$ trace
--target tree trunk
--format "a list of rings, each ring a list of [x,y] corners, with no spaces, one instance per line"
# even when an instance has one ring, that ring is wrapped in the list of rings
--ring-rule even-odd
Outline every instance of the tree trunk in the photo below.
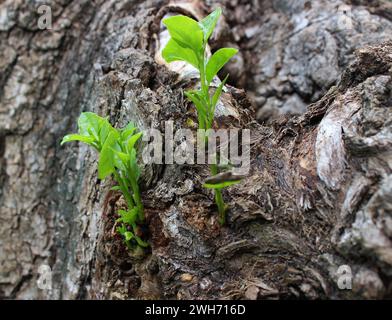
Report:
[[[392,234],[392,41],[392,5],[382,1],[240,1],[193,1],[171,4],[166,1],[57,1],[51,2],[52,30],[41,30],[37,26],[39,1],[2,1],[0,8],[0,298],[78,299],[177,298],[207,299],[320,298],[391,298]],[[241,53],[221,74],[230,73],[230,83],[220,102],[215,127],[248,128],[251,132],[251,173],[241,183],[224,191],[224,198],[230,206],[227,226],[219,227],[212,193],[202,187],[203,180],[208,177],[208,167],[201,165],[146,165],[142,175],[142,195],[148,223],[151,252],[141,259],[132,256],[114,232],[115,211],[124,204],[120,195],[110,189],[112,182],[97,180],[97,154],[81,143],[59,147],[64,134],[76,131],[76,120],[81,111],[92,111],[109,118],[116,128],[134,120],[141,129],[155,128],[164,133],[165,121],[174,120],[174,129],[191,127],[198,121],[193,107],[183,96],[183,90],[194,85],[193,75],[185,70],[163,64],[159,54],[163,36],[160,21],[167,13],[180,13],[199,18],[220,4],[225,18],[220,21],[210,43],[212,50],[225,46],[237,46]],[[351,269],[352,290],[341,290],[341,270]],[[50,267],[53,278],[50,287],[41,287],[42,266]]]

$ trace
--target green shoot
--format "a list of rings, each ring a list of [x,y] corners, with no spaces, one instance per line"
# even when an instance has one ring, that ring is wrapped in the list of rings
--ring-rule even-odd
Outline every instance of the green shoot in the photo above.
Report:
[[[121,226],[117,228],[117,232],[122,235],[126,244],[130,248],[135,246],[146,247],[149,245],[140,238],[139,225],[144,222],[144,210],[140,195],[138,180],[140,175],[140,171],[137,161],[137,152],[135,146],[142,135],[131,122],[124,129],[117,129],[113,128],[107,119],[90,112],[85,112],[80,115],[78,122],[79,133],[66,135],[62,140],[61,145],[67,142],[74,141],[81,141],[95,148],[100,154],[98,164],[98,177],[102,180],[112,175],[118,184],[111,189],[121,191],[128,206],[128,211],[120,210],[118,213],[120,217],[117,221]]]
[[[200,89],[187,91],[185,93],[186,97],[195,105],[197,112],[199,129],[207,130],[212,128],[214,119],[215,109],[220,97],[228,76],[223,80],[213,94],[210,94],[211,82],[221,69],[239,50],[232,48],[222,48],[218,50],[208,59],[206,51],[208,40],[212,33],[222,12],[220,8],[218,8],[205,18],[198,22],[193,19],[186,16],[180,15],[170,17],[163,20],[163,24],[167,27],[171,37],[162,53],[163,58],[168,62],[179,61],[185,61],[193,66],[199,71],[200,77]],[[215,189],[215,199],[219,213],[219,222],[223,225],[226,219],[226,207],[220,190],[239,181],[219,184],[213,187],[207,184],[205,187]],[[220,173],[217,164],[211,164],[211,174],[216,175]],[[206,142],[208,141],[208,137],[206,137]]]

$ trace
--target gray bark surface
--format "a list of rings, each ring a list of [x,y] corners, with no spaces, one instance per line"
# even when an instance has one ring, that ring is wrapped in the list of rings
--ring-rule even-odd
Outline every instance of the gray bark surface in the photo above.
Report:
[[[63,135],[76,130],[76,120],[81,111],[93,111],[109,118],[113,126],[120,127],[133,120],[142,128],[156,128],[164,132],[164,121],[174,120],[175,129],[189,127],[197,118],[192,106],[183,96],[183,89],[194,85],[190,75],[176,73],[158,61],[160,21],[168,11],[203,17],[218,1],[194,2],[167,6],[167,1],[81,1],[52,1],[53,30],[40,30],[37,26],[39,1],[5,1],[1,3],[0,42],[0,298],[79,299],[175,298],[182,299],[249,298],[383,298],[391,296],[392,236],[392,54],[392,11],[389,3],[380,1],[353,1],[344,3],[350,6],[355,27],[349,30],[336,30],[337,11],[344,2],[338,1],[278,1],[220,1],[226,20],[220,22],[211,42],[212,49],[224,46],[238,46],[241,54],[225,71],[231,73],[231,85],[223,97],[215,127],[250,128],[252,137],[251,173],[242,183],[224,191],[224,197],[231,207],[228,226],[219,228],[212,194],[201,186],[208,174],[208,167],[199,165],[156,165],[143,168],[142,185],[152,252],[140,259],[131,256],[113,230],[116,210],[125,205],[118,193],[109,190],[114,182],[97,180],[97,154],[82,144],[59,145]],[[353,276],[353,290],[339,290],[337,269],[343,265],[351,266]],[[53,270],[52,290],[38,289],[39,267],[48,264]],[[270,122],[261,125],[256,119]]]

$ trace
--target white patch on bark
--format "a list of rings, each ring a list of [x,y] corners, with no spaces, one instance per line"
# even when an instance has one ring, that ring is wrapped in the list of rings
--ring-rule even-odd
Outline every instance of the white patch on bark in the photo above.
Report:
[[[346,132],[350,130],[350,125],[353,121],[352,116],[361,106],[355,101],[349,101],[348,93],[343,101],[335,101],[329,111],[320,123],[316,141],[316,150],[317,172],[320,178],[330,189],[335,190],[339,189],[342,181],[344,180],[344,171],[346,163],[345,159],[346,155],[345,148],[342,139],[342,129]]]

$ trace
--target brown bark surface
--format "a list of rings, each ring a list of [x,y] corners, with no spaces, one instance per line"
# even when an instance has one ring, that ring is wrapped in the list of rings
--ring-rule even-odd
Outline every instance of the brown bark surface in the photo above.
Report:
[[[143,199],[147,215],[151,252],[143,258],[132,257],[113,230],[116,209],[124,205],[120,195],[109,190],[113,182],[97,180],[97,154],[82,144],[58,145],[63,135],[75,130],[77,118],[81,111],[93,111],[109,119],[118,128],[133,120],[142,128],[155,128],[164,132],[164,121],[174,120],[175,128],[186,128],[197,122],[193,106],[181,94],[195,82],[192,75],[161,64],[158,53],[162,34],[160,19],[169,12],[186,14],[196,17],[204,16],[218,1],[196,1],[168,5],[168,1],[52,1],[53,30],[40,30],[37,26],[39,1],[5,1],[1,3],[0,42],[0,298],[90,299],[165,298],[191,299],[240,298],[383,298],[391,296],[392,236],[392,41],[392,11],[389,3],[381,1],[294,1],[219,1],[225,14],[211,42],[211,50],[224,46],[238,46],[241,55],[223,71],[231,74],[231,84],[222,98],[215,126],[251,129],[251,172],[243,182],[224,191],[224,197],[230,208],[228,226],[220,228],[212,194],[201,186],[208,173],[207,165],[154,165],[144,167],[142,178]],[[53,271],[52,290],[41,290],[37,286],[40,265],[49,265]],[[353,290],[339,290],[337,269],[343,265],[351,266]],[[349,6],[354,28],[340,29],[338,10],[343,5]]]

